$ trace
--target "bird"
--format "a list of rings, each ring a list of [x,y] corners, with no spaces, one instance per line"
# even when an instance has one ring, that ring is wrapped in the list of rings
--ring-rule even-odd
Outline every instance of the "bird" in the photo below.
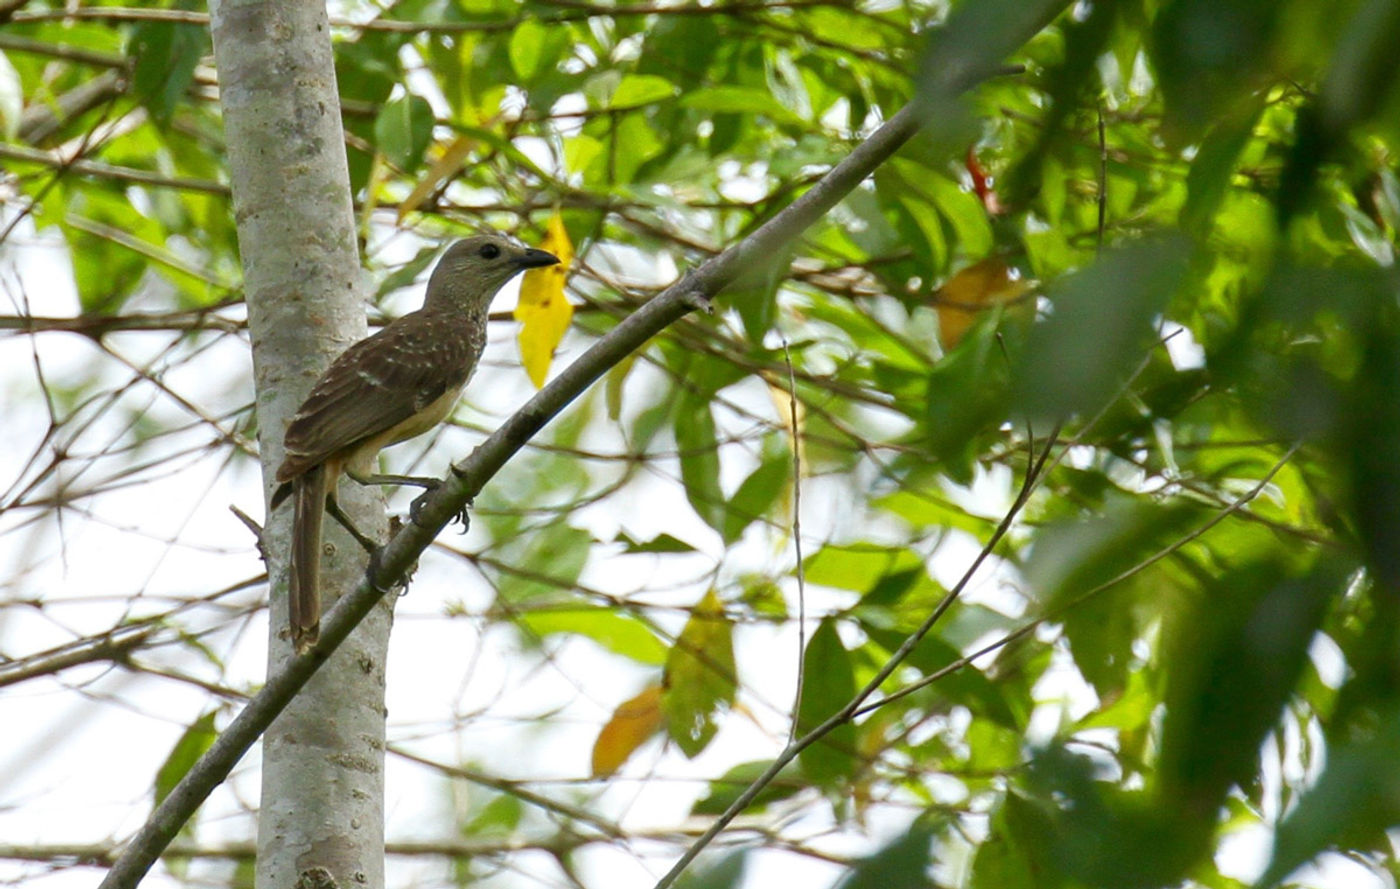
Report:
[[[335,504],[335,488],[342,473],[362,482],[378,482],[369,473],[379,450],[427,432],[446,419],[474,371],[487,341],[487,310],[496,292],[519,272],[558,264],[559,259],[548,251],[527,247],[500,232],[488,231],[455,241],[445,252],[430,277],[422,307],[389,323],[375,334],[352,345],[328,366],[290,421],[284,435],[284,456],[274,476],[278,487],[269,507],[274,510],[290,495],[295,505],[289,571],[289,635],[297,651],[305,651],[318,639],[321,605],[319,588],[323,518],[328,505],[362,543],[368,541],[345,521]]]

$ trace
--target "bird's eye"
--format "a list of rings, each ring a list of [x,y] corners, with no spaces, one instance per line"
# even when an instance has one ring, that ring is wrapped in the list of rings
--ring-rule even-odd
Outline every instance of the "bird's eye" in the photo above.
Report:
[[[501,252],[500,248],[496,245],[491,243],[487,243],[480,248],[479,255],[483,258],[490,260],[497,258]]]

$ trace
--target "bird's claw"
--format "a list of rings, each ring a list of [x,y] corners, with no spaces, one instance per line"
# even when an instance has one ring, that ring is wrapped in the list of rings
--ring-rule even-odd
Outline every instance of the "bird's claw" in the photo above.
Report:
[[[422,526],[420,519],[428,497],[436,490],[436,486],[425,489],[423,493],[414,498],[410,505],[409,512],[410,521],[414,524]]]
[[[426,490],[412,501],[409,510],[410,521],[420,526],[424,525],[420,520],[428,498],[440,484]],[[453,522],[459,522],[462,526],[461,534],[465,534],[469,529],[469,520],[468,511],[471,503],[466,503],[453,518]]]
[[[397,590],[405,594],[413,572],[416,568],[416,564],[410,567],[402,577],[386,586],[382,586],[376,581],[380,572],[384,547],[378,546],[370,550],[366,573],[366,577],[371,587],[382,595],[386,595]]]

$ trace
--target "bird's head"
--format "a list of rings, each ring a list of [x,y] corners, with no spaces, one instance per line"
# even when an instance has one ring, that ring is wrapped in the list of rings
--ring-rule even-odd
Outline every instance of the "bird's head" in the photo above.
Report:
[[[426,305],[449,305],[463,311],[484,310],[500,287],[521,271],[558,264],[559,259],[549,252],[524,246],[514,239],[498,232],[485,232],[455,242],[448,248],[429,279]]]

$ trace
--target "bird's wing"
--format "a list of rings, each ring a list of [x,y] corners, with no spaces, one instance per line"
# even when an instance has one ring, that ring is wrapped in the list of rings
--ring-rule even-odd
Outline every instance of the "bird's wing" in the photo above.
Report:
[[[285,438],[286,457],[276,476],[284,482],[365,440],[399,425],[465,382],[479,357],[479,348],[466,338],[436,329],[448,322],[415,312],[392,323],[374,335],[351,346],[324,373],[290,423]]]

